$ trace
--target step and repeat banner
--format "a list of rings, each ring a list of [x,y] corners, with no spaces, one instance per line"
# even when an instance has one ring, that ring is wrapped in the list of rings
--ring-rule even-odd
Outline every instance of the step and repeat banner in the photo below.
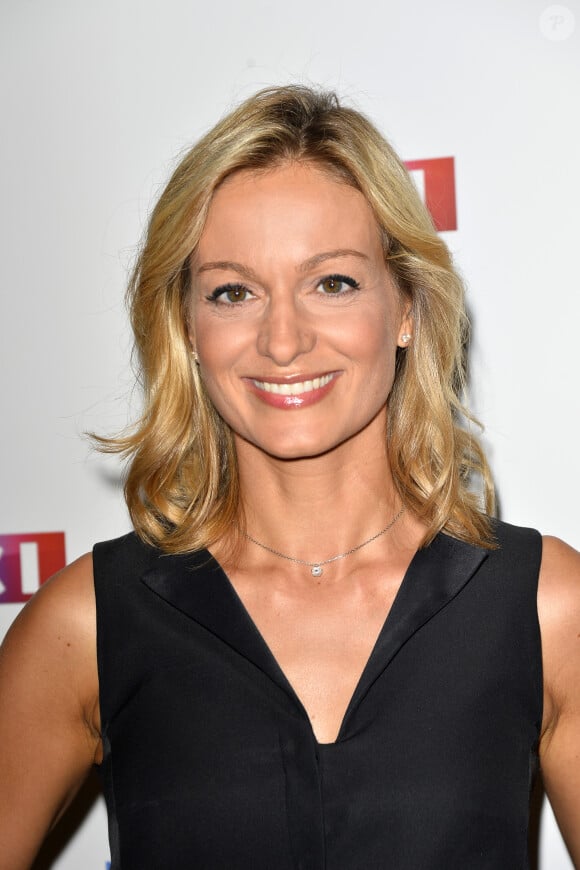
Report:
[[[558,535],[580,548],[578,430],[580,287],[578,272],[580,169],[580,0],[554,5],[534,0],[493,0],[484,4],[398,0],[387,2],[270,4],[259,0],[210,4],[179,0],[4,0],[0,8],[3,134],[0,138],[3,252],[1,262],[2,383],[0,561],[0,638],[25,602],[51,574],[101,540],[123,534],[130,527],[122,499],[120,462],[94,453],[85,432],[116,433],[136,415],[140,403],[131,368],[131,343],[123,301],[126,281],[149,210],[180,153],[238,101],[270,83],[301,82],[333,89],[376,122],[405,160],[466,281],[473,328],[469,390],[472,407],[486,426],[484,439],[497,481],[502,519]],[[48,841],[36,867],[58,870],[105,870],[109,858],[105,813],[96,780],[90,779],[73,809]],[[572,868],[548,805],[543,801],[534,861],[541,870],[568,870]]]

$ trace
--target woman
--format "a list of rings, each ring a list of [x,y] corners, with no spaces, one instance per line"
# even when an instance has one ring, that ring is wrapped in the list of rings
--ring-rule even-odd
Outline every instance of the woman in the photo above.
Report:
[[[145,412],[131,435],[102,445],[131,456],[125,494],[137,533],[97,546],[44,587],[20,616],[4,644],[1,666],[0,868],[28,868],[46,831],[64,811],[93,762],[101,765],[109,815],[112,868],[386,869],[526,867],[528,799],[539,753],[548,792],[574,861],[580,862],[580,559],[564,543],[489,519],[469,485],[472,472],[483,479],[487,512],[493,505],[487,463],[471,430],[460,425],[466,328],[461,283],[401,163],[370,123],[329,96],[290,86],[260,92],[219,124],[184,158],[155,208],[131,287],[132,317],[145,388]]]

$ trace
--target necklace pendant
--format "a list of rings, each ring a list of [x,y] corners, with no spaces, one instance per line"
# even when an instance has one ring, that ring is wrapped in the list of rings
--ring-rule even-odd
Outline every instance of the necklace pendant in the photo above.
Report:
[[[312,576],[316,577],[320,577],[322,575],[323,571],[322,567],[319,565],[315,565],[311,568],[311,572]]]

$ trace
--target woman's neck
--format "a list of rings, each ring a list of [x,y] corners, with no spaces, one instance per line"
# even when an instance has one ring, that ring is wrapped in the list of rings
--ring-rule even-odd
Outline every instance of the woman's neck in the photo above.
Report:
[[[321,456],[304,459],[282,460],[269,456],[250,444],[241,442],[238,446],[240,485],[247,531],[255,539],[281,552],[310,561],[327,558],[355,547],[385,527],[401,508],[401,501],[396,492],[384,444],[375,444],[374,449],[352,449],[351,445],[342,445]]]

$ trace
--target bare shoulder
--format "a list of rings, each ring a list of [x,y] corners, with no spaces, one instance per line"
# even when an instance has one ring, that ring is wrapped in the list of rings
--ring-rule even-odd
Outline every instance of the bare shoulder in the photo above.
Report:
[[[580,553],[559,539],[546,536],[543,540],[543,547],[538,594],[538,609],[542,638],[545,683],[547,692],[548,713],[551,704],[554,708],[551,714],[555,715],[565,702],[565,697],[570,695],[569,681],[580,674]]]
[[[87,722],[92,722],[98,709],[98,682],[96,656],[96,612],[91,554],[86,554],[65,568],[45,583],[21,611],[8,632],[0,649],[0,677],[3,685],[9,684],[13,698],[19,695],[25,682],[31,698],[50,706],[51,698],[60,697],[60,702],[69,701],[71,714],[74,706]]]
[[[10,629],[2,646],[3,655],[12,655],[17,646],[23,655],[31,642],[37,648],[42,647],[44,651],[62,654],[69,650],[77,656],[94,648],[96,632],[96,617],[92,562],[92,554],[86,554],[60,571],[45,583],[22,610]]]
[[[96,653],[96,611],[91,554],[86,554],[55,575],[45,583],[23,609],[11,627],[0,649],[0,678],[5,682],[17,681],[17,685],[12,686],[12,694],[21,691],[23,674],[32,697],[42,698],[47,691],[46,703],[50,706],[51,698],[59,697],[65,711],[67,701],[71,715],[75,709],[87,727],[98,731],[98,677]]]
[[[50,601],[50,606],[66,605],[74,602],[78,605],[94,606],[93,569],[92,553],[86,553],[59,571],[43,584],[27,605],[22,612],[41,606],[46,608]]]
[[[544,537],[538,594],[538,606],[543,643],[580,647],[580,627],[579,623],[580,613],[580,553],[559,539],[552,537]]]
[[[541,584],[568,583],[574,586],[580,584],[580,552],[558,538],[550,536],[544,536],[540,580]]]
[[[574,861],[580,864],[580,553],[557,538],[546,537],[544,541],[538,596],[538,610],[542,640],[542,652],[544,675],[544,717],[540,747],[540,756],[543,780],[562,832]]]

